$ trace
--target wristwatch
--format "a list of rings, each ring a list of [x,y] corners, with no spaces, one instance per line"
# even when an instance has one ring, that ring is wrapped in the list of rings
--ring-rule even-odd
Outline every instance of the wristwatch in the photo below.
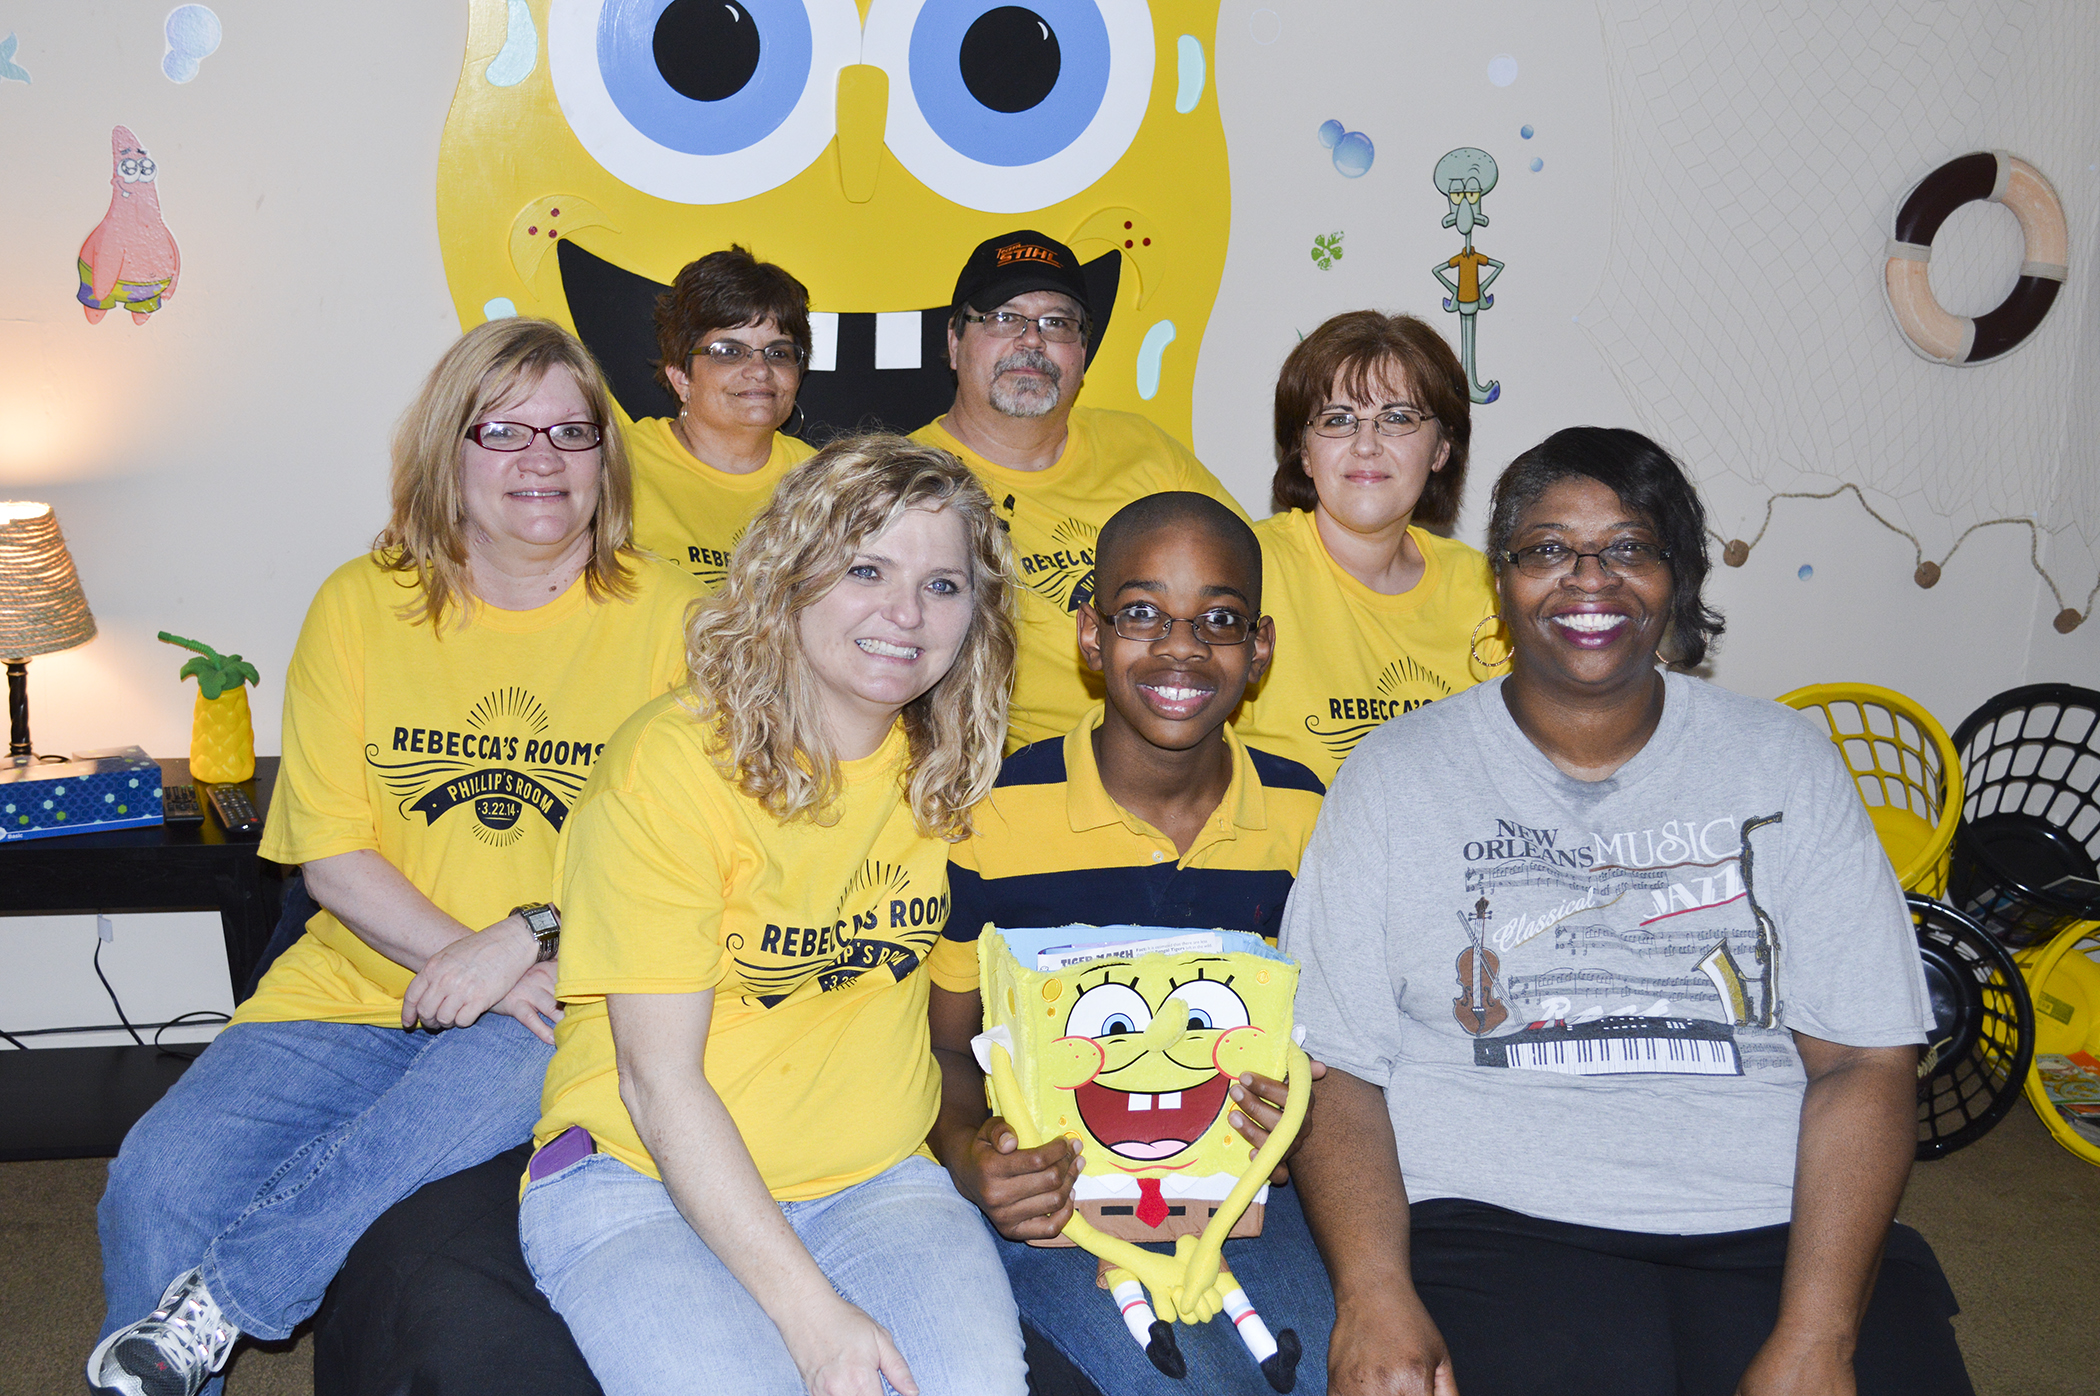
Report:
[[[536,963],[552,960],[558,955],[561,922],[559,912],[553,905],[543,902],[536,902],[515,906],[510,914],[522,919],[538,944]]]

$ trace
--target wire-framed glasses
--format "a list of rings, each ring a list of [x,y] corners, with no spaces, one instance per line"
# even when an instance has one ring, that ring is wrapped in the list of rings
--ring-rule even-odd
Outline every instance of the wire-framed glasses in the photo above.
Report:
[[[1036,326],[1043,342],[1067,344],[1078,342],[1084,332],[1084,321],[1078,317],[1056,313],[1033,317],[1006,310],[996,310],[988,313],[964,312],[962,317],[966,322],[982,324],[988,336],[995,339],[1011,339],[1020,337],[1029,325]]]
[[[1653,574],[1671,559],[1671,551],[1651,543],[1624,539],[1595,552],[1580,552],[1564,543],[1549,541],[1502,553],[1502,559],[1524,575],[1535,578],[1559,577],[1577,570],[1582,558],[1595,558],[1604,572],[1617,576],[1638,577]]]
[[[1412,407],[1395,407],[1365,419],[1346,411],[1323,412],[1314,417],[1310,429],[1315,435],[1331,438],[1350,438],[1355,436],[1365,421],[1369,421],[1378,435],[1388,437],[1400,437],[1413,434],[1433,417]]]
[[[1146,602],[1133,602],[1107,616],[1116,635],[1126,640],[1154,642],[1167,638],[1176,623],[1187,624],[1198,641],[1207,645],[1238,645],[1251,639],[1255,621],[1228,607],[1214,607],[1193,618],[1172,618],[1157,606]]]
[[[799,345],[785,342],[768,344],[757,348],[732,339],[722,339],[697,347],[693,352],[694,357],[705,357],[716,367],[728,368],[740,365],[755,354],[765,367],[784,370],[802,366],[806,363],[807,355]]]
[[[469,427],[464,435],[485,450],[501,452],[518,452],[529,448],[537,436],[544,434],[553,448],[559,451],[576,452],[596,448],[602,440],[601,428],[595,423],[584,421],[559,423],[544,428],[516,422],[492,421]]]

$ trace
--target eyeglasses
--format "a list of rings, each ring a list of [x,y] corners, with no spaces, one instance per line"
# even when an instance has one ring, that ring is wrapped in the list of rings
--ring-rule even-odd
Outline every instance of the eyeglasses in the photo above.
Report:
[[[985,325],[985,334],[994,339],[1011,339],[1020,337],[1029,325],[1036,326],[1043,341],[1047,343],[1068,344],[1078,342],[1086,329],[1083,319],[1067,315],[1055,314],[1031,317],[1004,309],[982,314],[965,311],[962,317],[966,322]]]
[[[1628,540],[1614,543],[1597,552],[1579,552],[1560,542],[1546,542],[1502,553],[1500,558],[1528,577],[1547,578],[1563,576],[1575,572],[1583,558],[1595,558],[1604,572],[1615,576],[1636,577],[1650,575],[1666,564],[1672,556],[1671,551],[1646,542]]]
[[[1155,642],[1168,638],[1176,622],[1188,624],[1196,640],[1206,645],[1236,645],[1247,642],[1251,637],[1255,622],[1241,613],[1222,607],[1211,609],[1194,618],[1183,619],[1169,616],[1158,607],[1149,603],[1137,602],[1126,606],[1106,617],[1119,638],[1136,641]]]
[[[1365,421],[1369,421],[1378,435],[1388,437],[1403,437],[1414,433],[1433,417],[1413,408],[1395,408],[1363,419],[1348,411],[1322,413],[1313,419],[1310,429],[1314,434],[1329,438],[1353,438]]]
[[[565,422],[542,428],[516,422],[492,421],[467,428],[465,436],[483,449],[499,452],[519,452],[529,448],[537,436],[544,434],[554,449],[565,452],[577,452],[595,448],[601,443],[602,433],[599,425],[589,422]]]
[[[738,341],[725,339],[711,342],[694,350],[693,357],[707,357],[716,367],[731,368],[741,364],[755,354],[767,368],[786,369],[803,365],[808,357],[800,345],[777,343],[755,348]]]

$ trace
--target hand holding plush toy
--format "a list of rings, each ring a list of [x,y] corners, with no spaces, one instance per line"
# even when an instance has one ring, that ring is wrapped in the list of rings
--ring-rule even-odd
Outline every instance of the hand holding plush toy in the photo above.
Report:
[[[1104,1260],[1105,1278],[1131,1332],[1159,1370],[1178,1379],[1187,1370],[1173,1338],[1173,1322],[1205,1322],[1226,1311],[1274,1389],[1291,1391],[1302,1346],[1288,1327],[1272,1336],[1221,1259],[1228,1234],[1257,1234],[1267,1179],[1298,1134],[1308,1100],[1309,1058],[1289,1037],[1297,966],[1255,937],[1233,932],[1201,933],[1218,949],[1147,950],[1145,938],[1187,944],[1188,932],[1069,927],[1050,931],[986,931],[978,941],[988,1029],[972,1043],[989,1077],[993,1104],[1026,1149],[1060,1133],[1085,1141],[1084,1162],[1063,1236]],[[1247,1071],[1285,1080],[1291,1089],[1282,1115],[1250,1163],[1230,1119],[1232,1082]],[[1173,1241],[1172,1256],[1140,1248],[1140,1241]],[[1017,953],[1048,965],[1066,959],[1063,967],[1026,969]],[[1108,936],[1127,944],[1086,949]]]

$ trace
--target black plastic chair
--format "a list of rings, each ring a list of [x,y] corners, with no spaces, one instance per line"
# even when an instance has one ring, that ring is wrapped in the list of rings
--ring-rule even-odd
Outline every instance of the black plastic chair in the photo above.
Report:
[[[1919,1068],[1917,1160],[1939,1159],[1982,1138],[2004,1117],[2021,1094],[2033,1057],[2036,1023],[2026,981],[2008,951],[1973,920],[1943,903],[1915,895],[1908,897],[1936,1024]]]
[[[2014,949],[2043,943],[2074,922],[2100,918],[2100,720],[2100,693],[2070,685],[2042,684],[2013,689],[1993,697],[1963,722],[1952,738],[1963,769],[1965,796],[1951,861],[1947,900]]]

